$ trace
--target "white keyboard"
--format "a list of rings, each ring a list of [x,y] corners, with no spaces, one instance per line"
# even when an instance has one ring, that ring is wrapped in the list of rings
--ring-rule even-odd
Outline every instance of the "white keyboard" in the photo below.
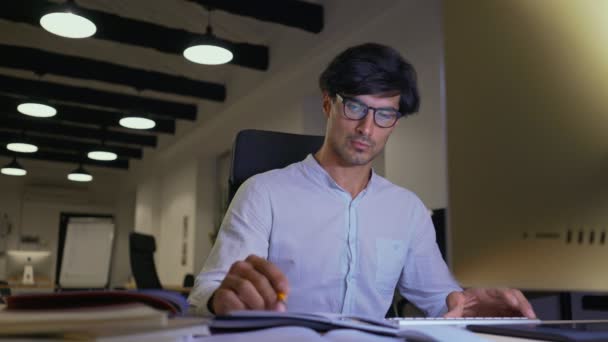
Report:
[[[415,325],[456,325],[463,326],[475,324],[476,325],[485,325],[508,324],[538,324],[542,322],[537,319],[531,319],[524,317],[468,317],[464,318],[424,317],[407,317],[405,318],[389,318],[388,321],[398,322],[400,327],[403,327]]]

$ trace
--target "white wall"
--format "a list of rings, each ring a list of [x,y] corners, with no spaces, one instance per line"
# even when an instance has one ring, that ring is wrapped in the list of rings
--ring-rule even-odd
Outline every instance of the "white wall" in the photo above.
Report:
[[[175,229],[164,216],[192,210],[196,210],[195,254],[196,258],[194,272],[198,272],[209,250],[208,234],[214,221],[217,195],[210,194],[216,175],[212,164],[216,157],[230,148],[235,135],[240,129],[255,128],[301,133],[318,134],[324,133],[324,118],[321,110],[317,79],[321,71],[334,56],[348,46],[370,41],[387,44],[397,48],[418,70],[422,95],[421,113],[402,121],[386,147],[384,172],[389,179],[418,193],[430,208],[446,206],[445,153],[443,130],[443,111],[441,91],[442,65],[441,7],[440,0],[415,0],[405,1],[389,0],[373,1],[356,0],[324,2],[326,26],[320,35],[290,31],[278,38],[279,43],[271,46],[271,69],[265,73],[245,73],[238,83],[226,85],[229,90],[226,102],[213,117],[206,115],[183,137],[146,156],[145,161],[138,166],[134,174],[143,174],[148,170],[156,170],[166,182],[174,183],[184,194],[175,189],[169,196],[166,186],[147,180],[138,185],[136,228],[146,230],[155,222],[161,222],[161,232],[169,232]],[[173,255],[156,264],[167,281],[180,281],[185,270],[178,265]],[[179,234],[161,234],[161,239],[174,239],[173,243],[162,241],[161,246],[176,246]],[[182,195],[191,198],[193,203],[178,200]],[[198,161],[198,172],[189,169]]]
[[[160,202],[160,187],[158,184],[158,177],[153,173],[140,182],[137,186],[136,194],[135,217],[135,224],[134,231],[154,235],[157,239],[160,238],[160,225],[157,223],[160,222],[160,211],[161,207]]]
[[[192,246],[193,252],[193,266],[189,273],[196,274],[202,267],[208,253],[211,248],[211,243],[210,234],[214,233],[214,229],[216,222],[216,216],[218,212],[220,196],[218,193],[218,185],[216,184],[217,170],[217,162],[215,157],[204,157],[199,159],[198,164],[198,169],[196,193],[196,226],[194,232],[194,242]]]

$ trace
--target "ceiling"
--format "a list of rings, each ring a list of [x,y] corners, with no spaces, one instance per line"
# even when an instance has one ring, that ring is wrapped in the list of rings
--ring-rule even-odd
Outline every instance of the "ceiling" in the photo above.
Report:
[[[126,1],[76,0],[83,14],[96,23],[97,31],[93,37],[82,39],[69,39],[53,35],[40,27],[38,21],[42,14],[63,1],[37,0],[0,1],[0,156],[12,157],[15,153],[5,148],[6,143],[25,137],[40,148],[35,154],[18,154],[17,158],[35,159],[61,163],[92,165],[118,169],[129,169],[129,161],[142,158],[144,150],[157,148],[161,137],[179,135],[179,131],[218,111],[230,95],[234,80],[248,73],[265,74],[272,66],[272,47],[279,37],[302,31],[314,36],[323,30],[324,11],[321,5],[312,1],[280,0],[157,0],[132,0]],[[216,35],[233,46],[235,57],[228,65],[206,66],[189,62],[181,54],[189,42],[204,32],[209,19]],[[32,118],[16,112],[16,105],[25,99],[43,99],[57,108],[58,114],[51,118]],[[145,113],[156,121],[156,127],[148,131],[131,130],[119,126],[118,121],[126,113]],[[107,162],[86,159],[86,152],[102,146],[118,154],[118,160]]]

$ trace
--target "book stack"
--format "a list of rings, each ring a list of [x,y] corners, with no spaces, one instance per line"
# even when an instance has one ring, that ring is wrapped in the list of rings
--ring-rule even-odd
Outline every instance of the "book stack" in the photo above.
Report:
[[[0,338],[13,337],[37,338],[42,337],[54,339],[107,341],[133,341],[140,337],[144,340],[154,340],[154,336],[164,336],[161,340],[165,341],[180,340],[184,337],[195,335],[208,335],[208,329],[205,320],[198,318],[185,318],[177,317],[184,313],[185,307],[171,301],[177,298],[162,291],[149,292],[123,291],[81,291],[46,294],[32,294],[6,297],[7,306],[0,313]]]

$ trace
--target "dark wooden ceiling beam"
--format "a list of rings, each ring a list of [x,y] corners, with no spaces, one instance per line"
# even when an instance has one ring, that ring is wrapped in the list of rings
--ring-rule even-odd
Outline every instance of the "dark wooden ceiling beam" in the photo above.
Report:
[[[79,154],[86,156],[88,152],[98,150],[103,150],[116,153],[121,158],[130,158],[141,159],[143,154],[141,148],[135,148],[111,145],[111,144],[90,143],[62,138],[53,138],[44,136],[40,136],[30,133],[23,135],[19,132],[2,131],[0,127],[0,144],[5,145],[12,142],[22,141],[36,145],[41,151],[48,150],[59,150]]]
[[[251,17],[258,20],[276,23],[305,30],[314,33],[320,33],[324,25],[324,11],[321,5],[311,3],[302,1],[288,0],[259,0],[255,1],[247,0],[189,0],[199,4],[207,8],[217,9],[243,16]]]
[[[157,146],[157,137],[153,135],[138,134],[119,132],[111,130],[103,131],[99,129],[78,126],[52,122],[27,117],[17,118],[10,117],[0,112],[0,125],[3,129],[14,130],[20,132],[34,132],[42,134],[83,140],[88,141],[101,141],[103,138],[106,142],[153,147]]]
[[[97,24],[97,31],[93,38],[154,49],[163,52],[182,56],[184,49],[201,36],[201,33],[192,32],[128,18],[96,10],[78,7],[79,12]],[[40,17],[57,6],[59,4],[43,0],[21,0],[17,1],[0,1],[0,18],[16,22],[25,23],[38,27]],[[233,42],[219,37],[223,42],[232,48],[235,58],[229,63],[260,70],[267,70],[269,63],[269,50],[267,46],[245,43]],[[201,32],[204,28],[201,24]]]
[[[154,99],[138,96],[128,95],[104,91],[81,87],[71,86],[53,82],[33,80],[29,80],[8,76],[0,75],[0,92],[18,95],[54,99],[61,101],[79,103],[123,110],[127,112],[132,111],[170,118],[190,120],[195,120],[197,113],[197,105]]]
[[[99,61],[80,57],[64,55],[33,48],[12,45],[0,44],[0,66],[9,67],[32,71],[38,74],[49,74],[114,83],[130,86],[141,91],[146,89],[195,97],[203,99],[218,101],[224,101],[226,96],[225,86],[215,83],[200,81],[153,71],[132,68],[112,63]]]
[[[126,115],[124,113],[113,111],[88,108],[63,104],[54,103],[52,99],[44,98],[47,102],[55,107],[58,112],[56,116],[42,119],[57,123],[70,123],[92,125],[96,125],[102,127],[107,127],[122,128],[118,121]],[[4,95],[0,94],[0,112],[3,112],[10,117],[23,116],[16,109],[19,104],[28,100],[23,98]],[[156,126],[146,132],[151,132],[175,134],[175,122],[173,119],[155,118]]]
[[[21,153],[15,154],[14,152],[0,149],[0,155],[2,155],[11,158],[15,156],[19,159],[30,159],[47,161],[71,163],[72,164],[79,164],[104,167],[119,169],[129,169],[129,161],[126,159],[119,159],[112,161],[99,161],[83,158],[75,154],[58,152],[42,151],[30,154],[25,154]]]

